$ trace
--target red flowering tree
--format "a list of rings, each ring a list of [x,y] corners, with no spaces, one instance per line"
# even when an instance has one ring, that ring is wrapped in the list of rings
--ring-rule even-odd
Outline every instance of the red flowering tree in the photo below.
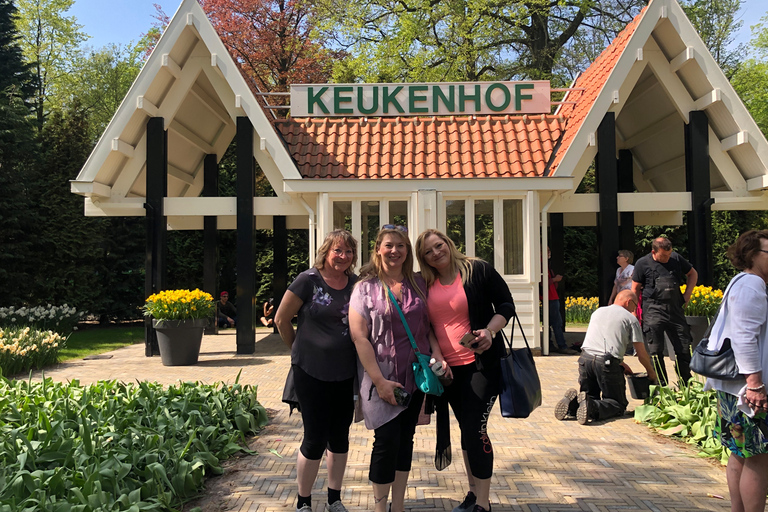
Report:
[[[312,3],[305,0],[199,0],[201,4],[225,45],[238,63],[255,92],[287,92],[291,83],[326,83],[331,75],[333,61],[341,56],[324,47],[322,42],[312,37],[314,28]],[[286,102],[270,99],[272,105]]]

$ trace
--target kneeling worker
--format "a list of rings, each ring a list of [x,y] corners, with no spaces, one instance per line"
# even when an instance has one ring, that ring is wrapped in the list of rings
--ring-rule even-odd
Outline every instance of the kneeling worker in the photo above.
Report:
[[[632,370],[622,359],[631,342],[640,363],[644,366],[651,381],[656,381],[656,375],[644,344],[642,330],[634,313],[637,306],[637,295],[629,290],[623,290],[617,295],[614,304],[597,309],[591,316],[579,360],[579,377],[580,393],[576,393],[575,389],[569,389],[555,407],[555,416],[559,421],[569,416],[575,416],[580,424],[585,424],[590,420],[602,420],[613,417],[623,415],[628,404],[624,374],[632,374]]]

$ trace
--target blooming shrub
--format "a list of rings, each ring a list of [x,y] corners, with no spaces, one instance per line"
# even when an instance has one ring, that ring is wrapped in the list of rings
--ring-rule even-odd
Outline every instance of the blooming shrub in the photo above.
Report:
[[[599,307],[599,299],[596,297],[587,298],[581,297],[567,297],[565,303],[566,316],[565,321],[568,323],[588,323],[592,313]]]
[[[71,307],[66,304],[62,306],[53,306],[49,303],[47,306],[25,307],[18,308],[13,307],[5,308],[0,308],[0,327],[15,327],[26,326],[40,330],[51,330],[63,335],[67,335],[76,329],[76,325],[84,315],[83,311],[78,312],[74,307]]]
[[[723,291],[707,286],[700,285],[694,287],[689,303],[684,308],[685,314],[689,316],[705,316],[709,318],[713,317],[722,301],[723,295]],[[681,285],[681,292],[685,293],[686,285]]]
[[[65,344],[65,340],[61,335],[50,330],[46,331],[38,330],[27,327],[10,328],[0,329],[0,370],[4,376],[12,376],[31,369],[39,369],[57,362],[59,353]]]
[[[215,304],[211,295],[198,289],[192,290],[167,290],[152,295],[148,298],[143,308],[145,316],[150,316],[158,320],[174,320],[199,319],[213,317],[215,310]]]

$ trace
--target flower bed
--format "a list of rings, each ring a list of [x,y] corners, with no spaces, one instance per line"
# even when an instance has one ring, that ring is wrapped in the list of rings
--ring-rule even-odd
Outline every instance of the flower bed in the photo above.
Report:
[[[76,325],[84,315],[84,312],[80,312],[66,304],[59,306],[48,304],[47,306],[25,307],[15,308],[17,307],[0,308],[0,327],[28,327],[45,331],[50,330],[66,336],[76,329]]]
[[[31,369],[39,369],[57,362],[59,353],[65,345],[65,339],[59,334],[49,330],[45,331],[38,330],[27,327],[17,327],[13,328],[0,328],[0,374],[6,376],[12,376]]]
[[[157,511],[174,510],[200,492],[205,476],[221,473],[220,461],[239,451],[249,451],[241,445],[247,435],[255,433],[267,423],[266,412],[256,399],[256,387],[244,385],[184,383],[164,389],[160,384],[144,382],[125,384],[110,380],[83,387],[78,382],[56,383],[48,379],[41,383],[0,379],[0,400],[4,405],[0,422],[0,481],[6,482],[0,489],[0,512],[27,510],[50,512],[74,510],[129,511]]]
[[[580,323],[584,324],[588,323],[592,313],[599,307],[599,299],[596,297],[587,298],[581,297],[567,297],[565,303],[565,323]]]
[[[156,293],[147,298],[143,308],[145,316],[150,316],[158,320],[172,320],[201,319],[213,317],[216,308],[212,295],[196,288],[195,290],[167,290]]]

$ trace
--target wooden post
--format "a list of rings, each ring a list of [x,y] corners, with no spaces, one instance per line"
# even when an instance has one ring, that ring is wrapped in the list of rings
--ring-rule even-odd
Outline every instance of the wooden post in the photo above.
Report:
[[[685,147],[686,181],[687,189],[691,194],[692,209],[688,214],[687,220],[690,261],[698,273],[699,283],[712,286],[714,277],[713,268],[711,214],[711,200],[708,137],[708,119],[706,113],[702,111],[692,111],[689,115],[689,122],[685,128]]]
[[[204,264],[203,289],[216,299],[218,288],[217,278],[218,260],[218,241],[217,216],[204,216]],[[218,197],[218,171],[217,154],[207,154],[204,161],[204,178],[203,197]],[[206,328],[205,334],[218,334],[217,316],[214,314],[213,323]]]
[[[599,304],[607,306],[615,273],[615,265],[612,264],[616,257],[619,246],[619,235],[617,195],[618,191],[618,174],[616,152],[615,116],[613,112],[608,112],[599,126],[597,133],[598,151],[596,159],[596,174],[599,196],[599,204],[600,210],[597,216]]]
[[[255,352],[254,307],[255,284],[254,245],[255,241],[254,232],[255,227],[254,206],[255,184],[255,169],[253,151],[253,127],[248,117],[237,117],[237,153],[236,157],[237,173],[237,253],[236,257],[237,275],[237,325],[236,330],[237,354],[250,354]]]

